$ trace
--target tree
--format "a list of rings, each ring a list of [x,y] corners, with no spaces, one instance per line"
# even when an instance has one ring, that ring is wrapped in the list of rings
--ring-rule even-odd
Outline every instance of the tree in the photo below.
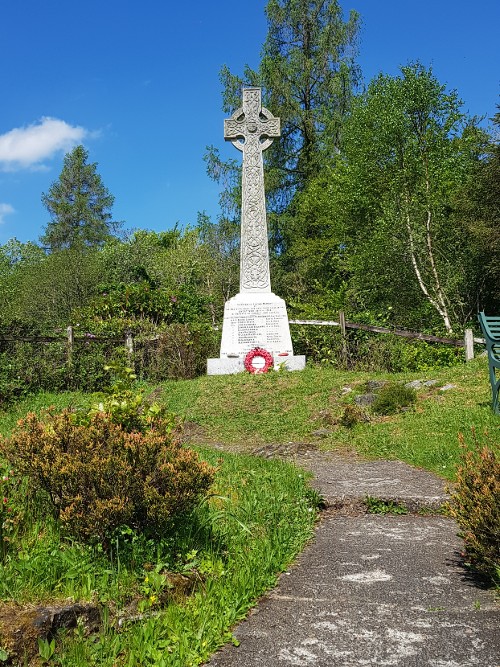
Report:
[[[499,111],[492,119],[496,130],[497,136],[492,138],[487,145],[483,159],[479,161],[466,182],[458,198],[459,217],[463,223],[469,237],[478,247],[480,254],[480,273],[482,280],[481,293],[477,303],[478,309],[496,313],[500,308],[500,293],[499,289],[500,279],[500,144],[498,140],[498,134],[500,130],[500,106]]]
[[[359,101],[345,130],[344,160],[347,165],[346,184],[351,197],[350,208],[355,213],[350,223],[352,268],[356,270],[362,281],[372,276],[390,275],[391,293],[395,294],[409,277],[426,302],[439,316],[446,330],[451,333],[453,325],[468,320],[475,306],[474,277],[466,272],[475,270],[471,260],[472,248],[457,222],[453,199],[477,163],[484,146],[484,134],[461,111],[461,103],[455,91],[448,93],[429,70],[418,63],[402,68],[400,77],[381,75],[370,84],[366,93]],[[355,201],[361,190],[361,200]]]
[[[342,149],[334,169],[327,170],[302,193],[299,199],[297,223],[311,230],[301,247],[297,239],[291,249],[293,256],[300,257],[305,270],[310,270],[311,260],[307,261],[308,254],[325,258],[324,279],[342,290],[342,279],[347,279],[349,286],[345,296],[357,309],[380,313],[390,309],[392,320],[404,325],[420,325],[423,319],[432,327],[440,322],[448,332],[469,319],[476,309],[479,265],[477,247],[457,215],[456,197],[463,185],[478,166],[484,147],[485,135],[461,111],[461,104],[455,92],[448,93],[430,71],[418,64],[402,68],[400,77],[381,75],[370,83],[365,94],[358,98],[349,119],[344,124]],[[317,231],[309,221],[325,221]]]
[[[241,88],[243,84],[263,87],[264,105],[281,119],[281,138],[275,141],[265,155],[267,197],[271,210],[282,212],[288,207],[296,191],[302,189],[320,170],[325,161],[337,152],[341,143],[341,127],[350,108],[353,94],[359,80],[359,70],[354,61],[359,20],[357,13],[353,11],[345,23],[337,0],[269,0],[266,9],[268,31],[258,71],[245,66],[243,77],[233,75],[226,66],[221,70],[221,79],[224,86],[223,109],[226,113],[233,113],[241,104]],[[235,161],[223,162],[217,150],[211,147],[206,156],[209,174],[230,188],[234,196],[228,197],[226,192],[222,202],[226,213],[238,211],[240,202]]]
[[[56,327],[65,327],[72,322],[72,311],[86,303],[96,294],[101,276],[99,257],[101,250],[92,248],[82,253],[78,248],[67,248],[44,256],[43,260],[38,263],[21,267],[17,275],[17,291],[15,297],[16,311],[18,319],[34,330],[47,332]]]
[[[207,297],[208,303],[213,325],[217,325],[222,318],[225,302],[238,291],[240,260],[239,252],[240,248],[239,228],[234,222],[222,217],[216,223],[212,223],[209,217],[204,213],[199,213],[196,230],[198,234],[198,248],[199,254],[204,260],[203,290]]]
[[[39,246],[32,242],[22,243],[13,237],[4,245],[0,246],[0,326],[13,327],[20,319],[21,314],[20,307],[21,292],[20,283],[27,271],[36,271],[46,258],[46,254]]]
[[[121,224],[112,220],[111,210],[115,199],[104,185],[96,170],[97,163],[87,164],[88,152],[81,144],[65,155],[63,168],[58,180],[54,182],[47,193],[42,194],[42,202],[52,217],[40,239],[42,244],[52,251],[71,248],[101,247],[117,230]]]

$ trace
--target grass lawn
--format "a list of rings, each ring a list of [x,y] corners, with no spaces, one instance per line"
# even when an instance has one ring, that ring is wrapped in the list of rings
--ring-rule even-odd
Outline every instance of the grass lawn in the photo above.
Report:
[[[242,618],[260,595],[275,584],[277,574],[287,567],[311,536],[319,497],[308,487],[307,476],[288,463],[201,449],[200,456],[219,468],[212,494],[193,514],[161,539],[142,539],[135,535],[122,535],[106,554],[98,548],[78,544],[62,538],[55,522],[37,504],[25,509],[24,520],[9,538],[7,553],[0,561],[0,600],[28,606],[45,601],[91,600],[102,605],[104,624],[101,633],[90,638],[79,632],[59,637],[49,664],[71,667],[145,665],[188,667],[206,659],[217,647],[231,638],[230,628]],[[0,637],[0,654],[9,652],[9,644]],[[183,586],[195,586],[190,595],[182,594]],[[13,506],[20,508],[22,499],[18,497]],[[118,628],[119,617],[125,622]]]
[[[173,412],[201,427],[195,440],[200,444],[218,443],[243,445],[250,451],[256,446],[268,443],[299,442],[315,443],[323,449],[348,448],[370,458],[395,458],[432,471],[448,479],[453,479],[459,455],[458,434],[468,435],[472,429],[494,433],[500,431],[500,419],[491,412],[486,358],[480,357],[467,364],[412,374],[340,372],[332,367],[308,367],[302,372],[293,373],[281,372],[262,375],[208,376],[186,381],[165,382],[160,400]],[[348,404],[354,402],[354,394],[363,392],[367,380],[411,381],[415,379],[438,380],[435,386],[419,390],[417,404],[413,410],[388,417],[372,417],[371,421],[347,428],[335,424]],[[19,403],[15,410],[0,415],[0,433],[9,433],[17,419],[29,411],[53,404],[59,407],[89,403],[92,398],[76,393],[68,394],[41,394]],[[321,427],[331,433],[323,438],[314,437],[313,432]],[[448,383],[456,386],[448,391],[440,391]],[[354,392],[344,393],[343,387],[351,387]]]
[[[312,442],[324,449],[353,449],[366,457],[399,459],[434,472],[448,479],[453,479],[460,451],[458,433],[469,434],[472,428],[481,431],[487,429],[492,433],[500,431],[500,419],[491,412],[486,360],[480,357],[469,364],[415,374],[348,373],[329,368],[310,367],[303,372],[254,376],[208,377],[186,382],[164,384],[164,399],[172,410],[203,427],[205,436],[198,436],[199,440],[244,444],[250,448],[266,443],[293,442]],[[335,424],[348,404],[353,403],[355,394],[362,393],[368,380],[386,380],[407,382],[416,379],[438,381],[435,386],[418,390],[416,408],[388,417],[371,417],[370,421],[348,428]],[[317,438],[312,432],[321,428],[331,432],[325,437]],[[439,388],[452,383],[454,388],[444,391]],[[350,387],[354,391],[345,393],[344,387]]]
[[[154,541],[124,533],[107,553],[66,540],[40,503],[27,508],[21,487],[16,494],[21,519],[8,539],[6,554],[0,560],[0,601],[29,605],[43,601],[67,599],[96,601],[104,608],[102,631],[90,639],[81,632],[59,636],[48,663],[74,667],[93,665],[120,667],[130,665],[186,666],[198,664],[231,637],[230,629],[296,556],[312,534],[318,499],[308,486],[307,475],[288,463],[240,454],[267,443],[308,442],[327,450],[354,450],[365,457],[401,459],[453,480],[460,452],[457,434],[488,430],[498,439],[500,419],[491,412],[486,359],[480,358],[466,365],[414,374],[348,373],[329,368],[310,367],[299,373],[202,377],[194,380],[163,383],[160,401],[190,424],[201,457],[219,467],[212,496],[170,534]],[[365,392],[367,380],[409,381],[414,379],[438,381],[435,385],[418,390],[416,404],[407,411],[390,416],[374,416],[349,428],[338,423],[347,405],[353,404],[355,395]],[[90,405],[94,398],[78,393],[40,394],[18,403],[13,409],[0,415],[0,433],[7,435],[21,416],[48,406],[81,408]],[[170,593],[172,576],[179,575],[192,581],[195,589],[185,598]],[[240,453],[222,452],[209,447],[215,443],[237,446]],[[137,612],[145,615],[117,626],[117,617],[137,617]],[[7,650],[0,637],[0,661]],[[320,428],[326,438],[313,435]],[[440,388],[450,383],[455,386],[444,391]]]

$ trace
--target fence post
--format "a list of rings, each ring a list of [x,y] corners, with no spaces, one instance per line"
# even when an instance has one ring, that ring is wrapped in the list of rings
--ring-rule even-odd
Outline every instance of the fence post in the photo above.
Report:
[[[67,358],[68,364],[72,364],[72,358],[74,338],[73,328],[71,325],[67,327]]]
[[[344,311],[339,311],[339,321],[342,343],[342,351],[341,349],[342,361],[346,369],[347,367],[348,351],[347,346],[346,329],[345,316]]]
[[[125,347],[128,355],[129,361],[130,366],[133,367],[133,356],[134,348],[132,332],[128,331],[126,333],[125,343]]]
[[[472,329],[465,329],[464,334],[465,361],[468,362],[474,359],[474,338]]]

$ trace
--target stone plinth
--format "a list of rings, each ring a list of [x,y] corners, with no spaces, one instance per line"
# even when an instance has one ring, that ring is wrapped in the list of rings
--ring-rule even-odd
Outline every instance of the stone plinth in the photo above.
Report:
[[[270,292],[254,293],[240,293],[226,302],[224,315],[220,359],[208,359],[207,370],[209,375],[238,373],[244,370],[244,360],[247,353],[255,347],[263,348],[273,356],[274,367],[277,368],[282,365],[289,370],[302,370],[305,366],[305,357],[301,355],[294,355],[292,346],[286,309],[284,300]]]

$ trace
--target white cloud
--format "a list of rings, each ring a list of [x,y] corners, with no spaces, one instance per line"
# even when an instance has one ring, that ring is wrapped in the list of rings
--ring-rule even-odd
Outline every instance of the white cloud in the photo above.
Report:
[[[83,140],[89,133],[84,127],[72,126],[64,121],[55,118],[43,117],[37,122],[25,127],[15,128],[0,136],[0,171],[15,171],[23,169],[44,169],[43,161],[50,158],[58,151],[66,152]]]
[[[15,209],[9,204],[4,203],[0,203],[0,224],[4,224],[4,216],[11,214],[15,212]]]

